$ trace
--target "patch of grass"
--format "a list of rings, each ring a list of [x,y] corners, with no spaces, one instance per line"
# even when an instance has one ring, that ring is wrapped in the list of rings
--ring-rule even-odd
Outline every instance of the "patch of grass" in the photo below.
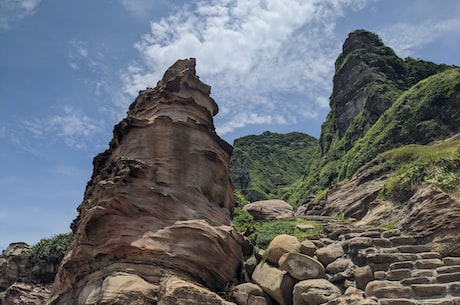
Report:
[[[271,241],[278,235],[282,234],[286,234],[294,236],[300,241],[305,240],[309,235],[319,233],[322,231],[322,227],[319,223],[298,219],[289,221],[285,220],[255,221],[249,213],[240,209],[235,209],[233,215],[232,222],[238,231],[249,238],[257,248],[266,248]],[[310,224],[315,227],[306,231],[301,230],[296,226],[299,224]]]
[[[381,193],[382,198],[401,202],[407,200],[413,193],[417,186],[423,183],[432,184],[437,186],[447,192],[453,192],[458,191],[460,183],[460,139],[453,141],[449,141],[435,145],[409,145],[391,150],[381,154],[377,157],[375,163],[384,164],[396,172],[393,176],[385,185]]]

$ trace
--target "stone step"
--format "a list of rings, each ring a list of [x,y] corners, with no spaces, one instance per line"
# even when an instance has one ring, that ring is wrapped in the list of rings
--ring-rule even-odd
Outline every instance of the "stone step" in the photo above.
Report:
[[[456,265],[460,265],[460,257],[445,257],[442,259],[445,265],[447,266]]]
[[[382,298],[378,300],[378,304],[381,305],[418,305],[418,304],[415,300],[411,299],[401,298]]]

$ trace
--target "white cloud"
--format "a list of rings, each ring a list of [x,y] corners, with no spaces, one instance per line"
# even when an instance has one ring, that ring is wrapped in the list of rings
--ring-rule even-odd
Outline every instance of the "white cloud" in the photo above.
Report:
[[[0,32],[7,30],[15,23],[35,13],[39,4],[40,4],[41,0],[0,0]]]
[[[51,140],[55,137],[63,139],[68,146],[80,149],[86,147],[86,143],[90,142],[93,136],[103,131],[104,123],[99,119],[95,119],[83,114],[71,106],[64,106],[62,114],[56,115],[43,119],[25,120],[22,122],[25,129],[37,138],[41,138],[45,137]]]
[[[381,33],[382,40],[389,46],[393,48],[400,57],[406,57],[411,55],[418,49],[426,45],[435,41],[443,36],[449,37],[454,40],[460,30],[460,19],[448,19],[446,20],[436,20],[438,21],[428,20],[420,24],[397,23],[383,30]]]
[[[299,0],[267,0],[258,2],[239,0],[202,0],[151,24],[150,33],[146,34],[135,46],[141,54],[141,60],[131,65],[123,75],[124,85],[124,92],[132,97],[140,90],[146,87],[153,87],[166,69],[178,59],[192,57],[197,58],[197,72],[201,79],[213,86],[213,95],[221,109],[221,115],[226,117],[218,128],[222,135],[249,124],[279,124],[278,120],[273,120],[274,114],[284,117],[291,116],[301,118],[302,114],[296,112],[301,108],[310,116],[325,106],[325,101],[315,97],[330,94],[334,59],[339,53],[343,37],[337,38],[334,33],[336,19],[343,15],[345,7],[362,8],[366,5],[364,0],[335,0],[331,1],[313,0],[309,1]],[[261,120],[246,121],[245,113],[256,113]]]

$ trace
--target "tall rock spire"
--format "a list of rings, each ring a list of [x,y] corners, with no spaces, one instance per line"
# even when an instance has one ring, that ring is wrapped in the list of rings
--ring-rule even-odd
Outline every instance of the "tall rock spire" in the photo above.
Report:
[[[230,211],[233,206],[233,189],[229,176],[229,163],[232,147],[216,135],[212,117],[219,111],[217,105],[210,96],[210,87],[199,80],[195,73],[195,58],[178,61],[168,69],[155,88],[142,91],[130,107],[126,118],[115,126],[113,138],[107,150],[94,158],[94,172],[87,186],[83,201],[78,208],[79,215],[72,225],[75,236],[68,253],[61,264],[55,283],[54,292],[57,299],[56,304],[107,304],[116,304],[114,296],[129,296],[130,304],[139,304],[135,300],[158,300],[162,283],[173,275],[218,290],[235,276],[242,258],[241,237],[230,225]]]

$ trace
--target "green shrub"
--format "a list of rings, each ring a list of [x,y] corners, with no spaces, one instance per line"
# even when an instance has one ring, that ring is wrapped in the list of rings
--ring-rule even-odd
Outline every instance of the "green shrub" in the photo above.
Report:
[[[33,263],[47,262],[50,258],[54,260],[61,260],[64,256],[67,251],[73,236],[73,233],[69,232],[70,233],[60,234],[56,235],[50,238],[43,238],[29,250],[29,262]]]
[[[256,224],[252,215],[248,212],[239,208],[235,208],[232,213],[232,222],[236,229],[242,234],[246,236],[248,236],[252,234],[256,231]]]

